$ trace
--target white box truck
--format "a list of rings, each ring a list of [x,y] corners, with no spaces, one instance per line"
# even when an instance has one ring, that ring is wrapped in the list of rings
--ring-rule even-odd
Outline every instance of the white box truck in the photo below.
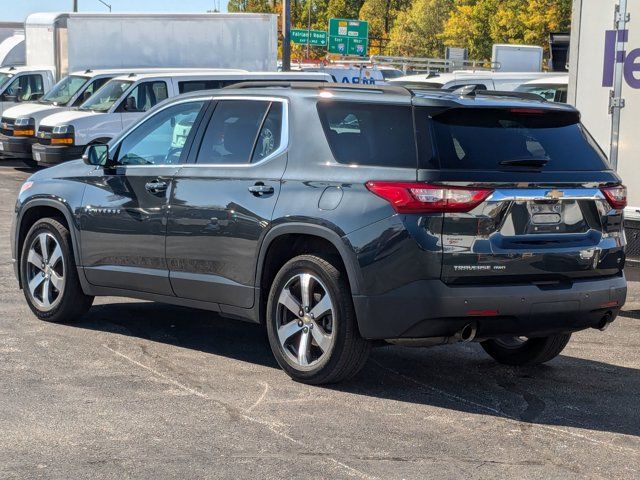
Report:
[[[0,67],[24,65],[25,61],[25,42],[24,27],[22,23],[14,22],[0,22]]]
[[[581,111],[583,123],[609,157],[612,167],[617,169],[628,189],[628,206],[625,210],[625,227],[628,245],[627,256],[631,261],[640,259],[640,179],[639,168],[640,136],[640,2],[636,0],[574,0],[573,9],[570,55],[568,101]]]
[[[270,14],[115,14],[61,13],[36,13],[27,17],[25,24],[27,65],[50,65],[54,67],[58,80],[72,71],[95,69],[161,67],[184,68],[229,68],[259,71],[275,71],[277,67],[277,16]]]

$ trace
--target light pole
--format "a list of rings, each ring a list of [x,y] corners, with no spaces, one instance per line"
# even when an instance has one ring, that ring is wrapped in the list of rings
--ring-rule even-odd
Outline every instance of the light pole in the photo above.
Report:
[[[102,0],[98,0],[99,2],[108,8],[110,13],[112,12],[112,7],[111,5],[106,3],[106,2]]]
[[[290,0],[283,0],[283,7],[282,18],[283,22],[282,29],[283,36],[282,53],[282,71],[290,71],[291,67],[290,34]]]
[[[73,12],[78,12],[78,0],[73,0]]]

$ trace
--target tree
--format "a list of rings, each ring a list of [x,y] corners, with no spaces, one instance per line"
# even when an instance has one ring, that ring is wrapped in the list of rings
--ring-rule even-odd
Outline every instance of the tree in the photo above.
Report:
[[[389,50],[393,55],[410,56],[443,57],[444,43],[440,35],[453,7],[454,0],[415,0],[409,9],[399,13],[390,34]]]
[[[458,5],[450,12],[450,16],[444,24],[440,39],[448,46],[463,47],[468,49],[470,58],[475,59],[482,59],[490,57],[493,41],[490,21],[497,15],[499,0],[478,0],[465,2]]]
[[[470,57],[476,59],[490,58],[493,43],[514,43],[539,45],[548,50],[548,33],[555,31],[566,31],[570,28],[572,0],[462,0],[452,11],[441,35],[445,45],[469,48]]]

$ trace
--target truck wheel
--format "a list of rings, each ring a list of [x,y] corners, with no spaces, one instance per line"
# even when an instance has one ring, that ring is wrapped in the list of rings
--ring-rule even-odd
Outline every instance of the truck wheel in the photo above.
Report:
[[[29,231],[23,245],[20,264],[21,277],[24,295],[30,308],[39,319],[54,322],[72,322],[82,316],[90,307],[94,298],[84,294],[79,281],[68,228],[53,218],[45,218],[36,222]]]
[[[277,274],[271,286],[267,307],[266,323],[270,345],[278,364],[292,379],[309,384],[322,384],[335,383],[352,377],[365,365],[370,349],[370,343],[359,336],[351,294],[344,274],[335,266],[335,262],[312,255],[302,255],[289,260]]]
[[[508,365],[520,366],[541,364],[551,360],[560,354],[566,346],[571,338],[571,334],[567,333],[538,338],[534,338],[528,339],[520,337],[508,337],[481,342],[482,348],[493,358],[500,363]]]

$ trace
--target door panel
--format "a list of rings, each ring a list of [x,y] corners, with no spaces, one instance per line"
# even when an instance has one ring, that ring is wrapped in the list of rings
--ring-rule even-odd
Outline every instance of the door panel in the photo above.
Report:
[[[148,191],[146,185],[152,181],[163,182],[169,187],[172,178],[179,166],[163,166],[123,167],[114,172],[97,170],[87,177],[88,184],[83,201],[84,206],[81,216],[81,235],[82,259],[88,281],[96,285],[115,287],[168,295],[172,295],[164,253],[165,243],[167,200],[169,191]]]
[[[207,129],[198,156],[199,163],[182,167],[176,176],[168,219],[166,253],[172,287],[177,296],[246,308],[252,307],[254,302],[254,278],[260,241],[268,229],[280,190],[280,181],[286,166],[286,147],[282,127],[284,111],[278,101],[279,114],[272,117],[268,101],[260,113],[258,107],[245,109],[237,115],[228,114],[234,107],[219,102]],[[245,129],[241,136],[236,128]],[[240,144],[243,137],[248,145]]]

